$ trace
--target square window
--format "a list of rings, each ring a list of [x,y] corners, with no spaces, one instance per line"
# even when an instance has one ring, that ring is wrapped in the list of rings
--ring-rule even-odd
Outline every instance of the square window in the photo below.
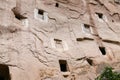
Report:
[[[59,7],[59,3],[57,3],[56,2],[55,7]]]
[[[42,20],[42,21],[46,21],[47,23],[48,19],[48,13],[41,9],[35,9],[34,11],[34,15],[35,19]]]
[[[59,60],[60,68],[60,69],[62,72],[66,72],[69,71],[67,61],[65,60]]]
[[[44,11],[39,9],[38,8],[38,13],[39,15],[43,15],[44,13]]]
[[[91,33],[90,26],[91,25],[85,24],[84,23],[83,30],[83,31],[87,33]]]

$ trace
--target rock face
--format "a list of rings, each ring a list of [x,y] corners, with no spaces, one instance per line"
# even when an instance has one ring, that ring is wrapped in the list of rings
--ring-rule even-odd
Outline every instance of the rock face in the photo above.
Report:
[[[120,61],[120,7],[120,0],[0,0],[0,80],[94,80],[101,72],[106,65],[112,66],[115,70],[119,70],[120,65],[119,61]]]

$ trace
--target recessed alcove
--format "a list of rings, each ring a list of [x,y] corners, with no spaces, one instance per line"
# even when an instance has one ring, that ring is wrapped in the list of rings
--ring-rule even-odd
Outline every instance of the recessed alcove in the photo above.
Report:
[[[9,67],[6,65],[0,64],[0,80],[11,80],[10,76]]]
[[[62,50],[63,50],[63,44],[62,40],[58,39],[54,39],[55,45],[56,48]]]
[[[69,68],[66,60],[59,60],[60,70],[63,72],[68,72],[69,70]]]
[[[46,21],[47,23],[48,19],[48,13],[45,11],[41,9],[34,9],[34,15],[35,19],[42,20],[42,21]]]
[[[57,3],[56,2],[55,7],[59,7],[59,3]]]
[[[106,55],[106,51],[105,47],[99,47],[99,49],[102,54],[102,55]]]

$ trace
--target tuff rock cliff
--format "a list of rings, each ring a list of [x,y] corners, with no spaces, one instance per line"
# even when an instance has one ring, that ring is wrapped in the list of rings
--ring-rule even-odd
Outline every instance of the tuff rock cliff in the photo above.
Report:
[[[93,80],[100,74],[104,67],[109,65],[114,68],[114,71],[119,71],[120,65],[120,0],[0,0],[0,80]]]

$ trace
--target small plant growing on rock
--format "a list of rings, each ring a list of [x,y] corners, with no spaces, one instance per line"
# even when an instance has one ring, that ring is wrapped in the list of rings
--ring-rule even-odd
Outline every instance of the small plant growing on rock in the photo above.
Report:
[[[112,69],[114,69],[110,67],[106,67],[104,71],[103,70],[102,74],[101,74],[94,80],[120,80],[120,73],[116,72],[113,72]]]

